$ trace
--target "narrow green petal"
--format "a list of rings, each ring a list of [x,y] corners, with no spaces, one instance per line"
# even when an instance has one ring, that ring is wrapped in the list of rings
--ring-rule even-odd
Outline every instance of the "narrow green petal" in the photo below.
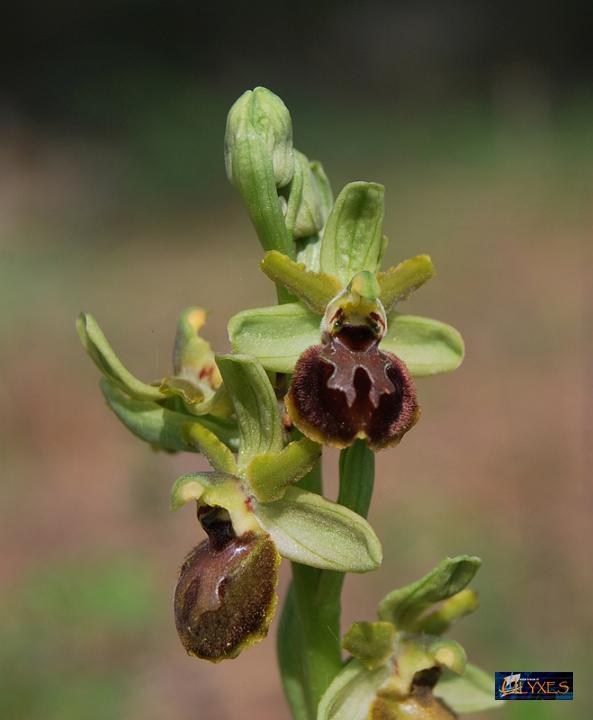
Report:
[[[382,666],[375,670],[369,670],[357,660],[353,658],[344,668],[333,681],[321,699],[318,710],[317,720],[366,720],[370,708],[379,690],[389,678],[391,671],[390,666]]]
[[[296,263],[288,257],[276,251],[269,251],[264,257],[261,264],[261,269],[272,280],[283,284],[291,293],[297,297],[313,312],[323,316],[327,305],[343,288],[335,277],[322,273],[317,273],[307,270],[304,264]]]
[[[187,430],[187,435],[191,443],[195,443],[203,455],[207,458],[209,462],[216,471],[231,474],[236,474],[237,470],[237,466],[233,454],[228,447],[219,440],[216,435],[205,427],[197,423],[193,423]]]
[[[424,632],[433,635],[439,635],[445,632],[454,623],[463,617],[475,611],[479,605],[478,595],[474,590],[466,589],[461,591],[442,603],[432,612],[418,619],[414,624],[412,628],[414,632]]]
[[[283,430],[276,396],[264,369],[256,359],[242,355],[217,355],[217,362],[234,407],[240,434],[239,465],[242,469],[257,455],[270,452],[279,452],[283,446]]]
[[[266,370],[284,373],[291,373],[300,354],[307,348],[320,342],[320,318],[305,308],[299,302],[281,305],[243,311],[231,318],[228,327],[229,338],[234,352],[256,357]]]
[[[404,361],[413,377],[421,377],[454,371],[464,359],[464,344],[460,334],[451,326],[433,319],[417,316],[392,313],[388,318],[388,326],[387,331],[381,343],[381,349],[391,352]]]
[[[281,555],[291,560],[308,566],[345,572],[366,572],[377,568],[383,559],[380,542],[368,522],[353,512],[316,494],[294,487],[288,487],[282,499],[269,503],[255,503],[254,510],[261,524],[275,542]]]
[[[360,622],[354,623],[344,636],[342,642],[342,647],[353,656],[357,658],[367,669],[372,670],[384,665],[388,662],[394,651],[394,645],[395,630],[392,624],[388,622],[378,621],[376,622]]]
[[[382,228],[384,209],[384,187],[376,183],[354,182],[345,186],[339,195],[329,216],[323,234],[320,259],[322,272],[336,276],[345,287],[354,275],[363,270],[374,272],[378,269],[384,247]]]
[[[429,255],[420,255],[406,260],[384,272],[378,272],[377,278],[381,291],[380,297],[386,312],[389,312],[396,303],[406,299],[412,293],[435,275],[435,270]]]
[[[209,429],[223,442],[231,448],[236,448],[238,444],[237,430],[232,422],[210,416],[197,417],[168,409],[154,402],[130,398],[114,383],[104,378],[99,385],[110,408],[127,428],[136,436],[154,446],[173,451],[198,452],[197,446],[188,439],[187,430],[194,423],[198,423]]]
[[[284,494],[289,485],[295,483],[307,474],[313,467],[316,461],[320,458],[322,450],[320,445],[306,438],[290,442],[281,452],[265,453],[254,457],[247,467],[245,475],[247,481],[256,498],[261,502],[268,502],[280,499]]]
[[[413,628],[415,622],[420,615],[432,606],[455,595],[466,587],[473,578],[482,563],[479,557],[462,555],[454,558],[446,558],[442,561],[430,572],[419,580],[389,593],[379,604],[378,611],[380,619],[393,623],[398,630],[407,630]]]
[[[488,674],[471,664],[467,664],[464,674],[459,676],[449,672],[445,672],[433,690],[433,694],[443,700],[455,713],[472,713],[502,707],[507,703],[494,700],[494,680],[492,674]]]
[[[78,334],[87,353],[95,363],[103,375],[114,382],[131,397],[140,400],[151,400],[155,401],[163,399],[167,396],[156,387],[147,384],[134,377],[120,361],[113,350],[95,319],[90,313],[81,313],[76,324]]]

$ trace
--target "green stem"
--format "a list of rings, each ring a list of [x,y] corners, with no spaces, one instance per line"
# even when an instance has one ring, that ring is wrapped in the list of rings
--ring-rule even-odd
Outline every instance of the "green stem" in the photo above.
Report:
[[[293,579],[284,608],[279,630],[278,643],[278,653],[284,688],[295,720],[315,720],[317,706],[323,694],[342,667],[340,632],[341,596],[344,574],[333,571],[323,571],[293,563]],[[374,456],[363,441],[358,441],[351,447],[341,452],[340,459],[340,487],[338,501],[343,505],[366,517],[370,503],[374,479]],[[322,493],[321,469],[319,465],[301,482],[301,486],[316,493]]]

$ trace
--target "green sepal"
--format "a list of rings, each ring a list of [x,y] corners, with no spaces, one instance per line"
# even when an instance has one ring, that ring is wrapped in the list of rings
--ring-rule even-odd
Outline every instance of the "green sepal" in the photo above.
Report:
[[[254,511],[262,526],[271,536],[283,557],[310,567],[347,572],[366,572],[377,568],[382,562],[382,550],[379,540],[368,522],[353,512],[314,493],[295,487],[288,487],[282,499],[269,503],[254,502]]]
[[[280,199],[277,190],[290,182],[294,169],[291,120],[287,109],[281,99],[265,88],[258,87],[243,94],[235,103],[229,112],[225,137],[225,160],[228,177],[241,194],[264,250],[277,249],[289,255],[294,255],[294,244],[286,228]]]
[[[283,446],[283,430],[276,396],[264,369],[256,359],[242,355],[217,355],[217,362],[234,407],[239,429],[240,440],[239,455],[239,467],[244,469],[256,455],[271,452],[279,452]]]
[[[435,275],[435,269],[429,255],[420,255],[406,260],[384,272],[377,273],[377,278],[380,288],[380,297],[386,312],[389,312],[396,303],[406,299],[412,293]]]
[[[233,351],[257,357],[266,370],[291,374],[301,353],[309,347],[320,343],[320,328],[319,317],[297,302],[284,305],[245,310],[232,317],[227,327]],[[387,332],[380,345],[381,349],[394,353],[405,362],[411,374],[416,377],[428,376],[452,371],[460,365],[464,356],[464,347],[462,338],[454,328],[442,322],[428,318],[393,313],[388,319]]]
[[[322,697],[318,709],[317,720],[365,720],[377,693],[389,678],[392,669],[387,665],[382,666],[374,670],[368,670],[358,659],[353,659],[345,665],[343,669],[335,678]]]
[[[233,352],[249,355],[257,358],[266,370],[291,374],[300,354],[308,347],[320,343],[320,318],[299,303],[289,303],[281,305],[242,311],[231,318],[227,328]]]
[[[506,702],[494,700],[495,689],[493,676],[468,663],[463,674],[459,675],[445,671],[433,690],[433,694],[442,700],[456,713],[470,713],[479,712],[504,706]]]
[[[187,429],[187,435],[189,442],[195,444],[208,461],[216,471],[229,474],[236,474],[237,470],[236,462],[233,454],[227,446],[219,440],[217,436],[205,427],[197,423],[192,423]]]
[[[261,528],[248,504],[248,499],[238,479],[232,475],[213,472],[194,472],[179,477],[173,485],[170,496],[170,509],[174,511],[194,500],[201,506],[224,508],[229,514],[234,532],[239,536],[248,531],[261,532]]]
[[[121,362],[115,353],[95,319],[90,313],[81,313],[76,323],[76,328],[83,346],[90,357],[104,376],[116,384],[133,399],[158,401],[168,397],[156,387],[145,383],[133,376]]]
[[[261,268],[266,275],[275,282],[282,283],[288,291],[300,299],[312,312],[323,315],[328,304],[343,288],[335,277],[322,273],[318,273],[307,270],[304,264],[296,263],[288,257],[276,251],[271,251],[266,253],[261,263]]]
[[[418,316],[393,313],[388,318],[387,331],[380,344],[381,349],[391,352],[404,361],[413,377],[420,377],[453,371],[462,363],[464,356],[464,344],[460,334],[451,326],[436,320]]]
[[[475,611],[479,605],[478,595],[475,591],[466,588],[442,603],[433,611],[428,614],[421,617],[413,623],[412,630],[416,632],[424,632],[431,635],[439,635],[445,632],[455,622],[465,616]]]
[[[435,604],[448,599],[465,588],[473,578],[482,563],[479,557],[462,555],[452,558],[445,558],[430,572],[421,579],[406,586],[393,591],[383,598],[378,607],[379,619],[393,623],[398,631],[411,629],[419,616]]]
[[[395,628],[390,622],[377,621],[375,622],[355,622],[343,637],[342,642],[342,648],[359,660],[367,669],[372,670],[384,665],[388,662],[394,651]]]
[[[282,498],[288,486],[297,482],[309,472],[321,455],[322,449],[320,445],[306,438],[291,442],[280,452],[265,453],[254,457],[245,470],[245,477],[250,489],[260,502],[269,502]]]
[[[384,187],[378,184],[358,181],[346,185],[338,196],[326,223],[321,244],[320,265],[323,272],[333,275],[345,286],[356,273],[364,269],[374,272],[378,269],[384,247],[384,240],[382,234],[382,227],[384,211]]]
[[[168,409],[157,403],[128,397],[115,383],[103,378],[100,385],[103,394],[109,406],[119,419],[134,435],[156,447],[171,451],[197,452],[198,448],[189,439],[187,433],[188,427],[195,423],[199,423],[211,431],[225,444],[232,449],[236,449],[238,445],[237,427],[231,421],[211,416],[194,416]]]

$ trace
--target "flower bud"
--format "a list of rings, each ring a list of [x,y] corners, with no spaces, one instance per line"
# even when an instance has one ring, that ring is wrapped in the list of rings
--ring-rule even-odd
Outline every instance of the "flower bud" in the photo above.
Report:
[[[276,589],[279,558],[276,548],[268,535],[248,531],[237,537],[226,510],[202,507],[199,511],[199,518],[209,538],[193,549],[186,558],[181,568],[175,592],[174,605],[176,627],[181,641],[188,654],[215,662],[236,657],[242,650],[266,637],[277,602]]]
[[[235,160],[235,153],[243,143],[252,143],[259,138],[263,143],[262,150],[270,154],[276,187],[283,187],[291,181],[294,169],[294,156],[292,142],[292,125],[289,112],[282,100],[277,95],[262,87],[257,87],[252,91],[248,91],[241,95],[231,108],[228,115],[225,139],[225,162],[227,175],[233,184],[237,184]]]

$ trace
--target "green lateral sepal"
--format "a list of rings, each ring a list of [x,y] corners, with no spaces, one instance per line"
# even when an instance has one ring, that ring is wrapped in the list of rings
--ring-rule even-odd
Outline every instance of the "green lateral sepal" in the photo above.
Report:
[[[291,373],[301,353],[308,347],[320,343],[320,317],[298,303],[280,305],[242,311],[231,318],[228,327],[229,338],[234,352],[256,357],[266,370],[284,373]]]
[[[254,502],[254,511],[263,528],[270,534],[282,556],[292,561],[313,567],[344,572],[365,572],[376,569],[382,562],[382,550],[379,540],[368,522],[355,513],[314,493],[295,487],[288,487],[282,499],[269,503]]]
[[[120,420],[134,435],[156,447],[171,451],[198,452],[197,446],[188,439],[187,430],[194,423],[199,423],[216,435],[220,441],[232,449],[236,449],[238,445],[238,436],[235,424],[231,421],[209,416],[197,417],[166,408],[154,402],[130,398],[113,382],[103,378],[100,384],[101,390],[110,408]]]
[[[117,385],[133,399],[155,401],[164,400],[168,396],[157,387],[145,383],[130,373],[116,355],[94,317],[89,313],[81,313],[76,324],[78,334],[85,350],[103,375]]]
[[[412,376],[417,377],[429,376],[453,371],[460,366],[464,357],[464,344],[460,334],[455,328],[440,321],[418,316],[393,313],[387,319],[387,331],[380,344],[381,349],[391,352],[404,361]]]

